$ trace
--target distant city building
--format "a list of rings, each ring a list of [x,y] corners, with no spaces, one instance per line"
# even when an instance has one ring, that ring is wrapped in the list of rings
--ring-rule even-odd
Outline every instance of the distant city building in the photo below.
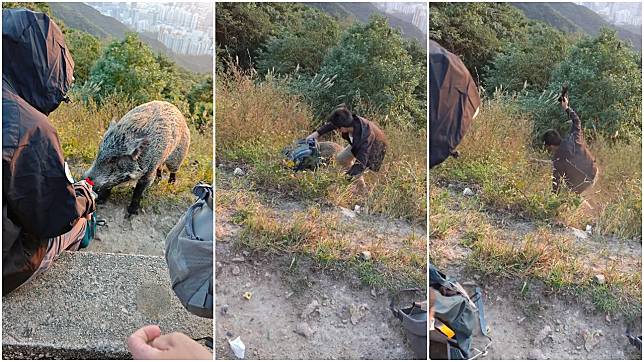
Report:
[[[630,3],[616,2],[577,2],[576,4],[584,6],[592,10],[598,14],[608,22],[617,25],[623,25],[642,26],[642,4],[639,2]]]
[[[212,37],[213,23],[213,11],[211,3],[135,3],[111,3],[99,2],[97,3],[85,3],[105,15],[115,18],[130,28],[141,33],[155,33],[158,40],[175,53],[186,55],[213,55]]]
[[[425,34],[427,33],[428,21],[427,7],[426,3],[412,2],[386,2],[382,3],[372,3],[383,12],[399,17],[411,23],[419,29]]]

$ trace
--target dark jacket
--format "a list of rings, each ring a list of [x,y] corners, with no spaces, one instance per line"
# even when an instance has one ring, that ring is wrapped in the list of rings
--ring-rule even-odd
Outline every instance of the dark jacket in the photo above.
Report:
[[[575,111],[568,107],[568,114],[572,122],[571,130],[569,136],[562,141],[559,147],[552,157],[553,163],[553,191],[557,192],[562,182],[566,184],[568,188],[577,193],[581,193],[593,184],[597,174],[597,169],[595,161],[586,144],[583,136],[583,132],[581,128],[581,122]]]
[[[456,155],[456,148],[462,140],[478,112],[481,103],[477,87],[470,73],[458,56],[448,51],[432,40],[429,40],[428,47],[429,59],[430,97],[430,112],[429,148],[430,158],[429,167],[432,168],[441,163],[451,155]]]
[[[47,115],[58,107],[72,83],[73,63],[60,30],[46,15],[21,9],[3,10],[2,129],[3,190],[2,205],[3,227],[2,235],[3,255],[3,295],[11,291],[26,281],[38,268],[46,252],[49,238],[57,236],[69,231],[78,219],[94,211],[95,206],[89,189],[82,185],[73,185],[65,164],[58,136]]]
[[[361,174],[368,168],[373,171],[379,171],[385,157],[387,146],[387,141],[383,131],[374,123],[364,118],[353,115],[353,124],[352,141],[349,133],[342,133],[341,137],[351,144],[351,151],[356,160],[353,165],[347,172],[350,176],[357,176]],[[316,131],[321,136],[338,128],[330,122],[327,122]]]

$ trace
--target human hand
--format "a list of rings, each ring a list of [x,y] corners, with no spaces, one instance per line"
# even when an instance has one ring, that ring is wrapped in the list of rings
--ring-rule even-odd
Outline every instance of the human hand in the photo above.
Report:
[[[568,102],[568,97],[566,96],[562,96],[561,99],[560,104],[562,108],[563,111],[567,111],[569,107]]]
[[[311,139],[317,139],[319,137],[319,133],[316,131],[312,133],[306,137],[306,139],[307,141]]]
[[[134,359],[152,359],[175,360],[212,360],[212,354],[208,349],[184,334],[175,332],[164,335],[161,335],[160,328],[156,325],[149,325],[136,330],[127,340],[128,348]]]
[[[84,179],[74,183],[73,186],[77,193],[79,192],[83,195],[87,195],[88,192],[91,199],[91,205],[84,216],[84,219],[91,220],[92,212],[95,211],[96,199],[98,195],[94,192],[93,187],[93,183],[88,179]]]

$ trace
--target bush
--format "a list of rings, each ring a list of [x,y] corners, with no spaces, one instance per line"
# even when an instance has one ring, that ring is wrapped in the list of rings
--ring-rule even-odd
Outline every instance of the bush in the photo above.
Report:
[[[99,39],[90,34],[76,29],[66,28],[64,35],[66,43],[72,56],[72,58],[75,64],[74,72],[75,84],[83,85],[89,78],[90,69],[99,58],[100,57],[102,48]]]
[[[544,24],[533,24],[528,30],[528,39],[524,42],[513,42],[505,45],[494,58],[487,70],[484,84],[487,89],[501,88],[509,92],[519,92],[525,89],[541,91],[548,86],[553,71],[566,56],[572,44],[569,38],[561,32]]]
[[[420,100],[413,95],[420,82],[421,72],[414,65],[400,33],[389,26],[385,18],[374,15],[368,24],[356,23],[344,32],[338,45],[331,50],[324,60],[319,73],[323,76],[317,76],[312,79],[308,77],[302,77],[292,85],[294,92],[304,95],[310,102],[317,117],[325,116],[340,103],[345,103],[359,114],[380,114],[384,124],[423,127],[426,123],[426,114],[422,112],[426,99]],[[334,79],[322,88],[316,80],[324,77]]]
[[[530,146],[532,138],[531,120],[519,110],[517,104],[502,97],[488,99],[483,105],[481,111],[459,147],[461,156],[457,159],[450,159],[431,171],[439,180],[444,179],[449,182],[458,181],[466,183],[480,189],[479,198],[493,209],[508,211],[521,216],[545,220],[553,219],[562,213],[578,207],[580,200],[575,195],[564,192],[558,195],[552,193],[552,167],[549,163],[536,161],[547,159],[547,155],[533,150]]]
[[[269,39],[264,45],[265,50],[260,50],[257,62],[257,70],[263,74],[269,71],[285,74],[298,70],[306,74],[313,74],[319,70],[321,64],[329,49],[337,44],[339,37],[339,26],[334,19],[318,10],[305,6],[298,12],[299,16],[280,30],[276,36]]]
[[[101,86],[96,99],[99,103],[109,95],[115,93],[121,93],[134,102],[138,104],[161,98],[161,94],[167,83],[166,79],[168,75],[161,71],[161,67],[150,48],[141,42],[136,34],[130,32],[123,41],[113,41],[106,49],[102,56],[91,69],[90,76],[90,81]]]
[[[591,153],[596,157],[599,173],[597,183],[591,193],[582,197],[564,190],[558,194],[551,193],[552,164],[548,160],[550,155],[532,148],[532,122],[527,114],[520,111],[520,104],[499,95],[483,102],[482,110],[459,147],[461,156],[457,159],[451,159],[431,171],[436,181],[463,182],[478,190],[478,199],[493,209],[511,212],[515,215],[541,220],[557,220],[571,226],[584,229],[587,224],[595,225],[595,233],[606,235],[615,235],[626,238],[641,238],[641,140],[610,140],[600,136],[589,145]],[[583,198],[591,204],[592,210],[582,204]]]
[[[641,137],[641,96],[641,73],[640,58],[624,43],[618,39],[615,31],[603,29],[599,35],[593,38],[587,37],[575,44],[568,55],[553,72],[550,83],[538,102],[536,93],[527,93],[523,102],[524,109],[533,114],[537,138],[547,128],[554,128],[567,133],[569,128],[556,100],[562,85],[568,82],[570,91],[570,104],[578,113],[588,137],[593,138],[600,134],[608,139],[635,139]]]
[[[474,76],[481,75],[483,69],[505,45],[511,42],[525,40],[528,21],[519,9],[507,3],[430,3],[429,10],[429,38],[435,40],[448,50],[460,56],[466,66]]]

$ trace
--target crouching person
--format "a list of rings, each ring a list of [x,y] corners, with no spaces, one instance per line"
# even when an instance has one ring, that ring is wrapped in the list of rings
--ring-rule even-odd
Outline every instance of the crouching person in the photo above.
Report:
[[[2,203],[3,229],[2,235],[3,253],[3,295],[7,294],[48,268],[59,253],[66,249],[77,250],[85,235],[88,221],[96,208],[90,184],[84,181],[74,183],[64,159],[60,143],[55,129],[48,119],[48,114],[55,110],[65,98],[72,83],[74,63],[66,46],[60,29],[44,14],[21,9],[5,9],[2,13],[3,20],[2,119],[3,194]]]
[[[366,192],[366,187],[363,176],[369,170],[377,172],[380,170],[386,153],[387,145],[387,141],[384,132],[374,123],[364,118],[355,115],[345,107],[339,107],[330,114],[328,121],[317,130],[308,136],[307,139],[316,138],[333,131],[338,130],[343,138],[350,144],[335,156],[336,163],[345,168],[347,174],[356,182],[357,190],[362,193]]]

